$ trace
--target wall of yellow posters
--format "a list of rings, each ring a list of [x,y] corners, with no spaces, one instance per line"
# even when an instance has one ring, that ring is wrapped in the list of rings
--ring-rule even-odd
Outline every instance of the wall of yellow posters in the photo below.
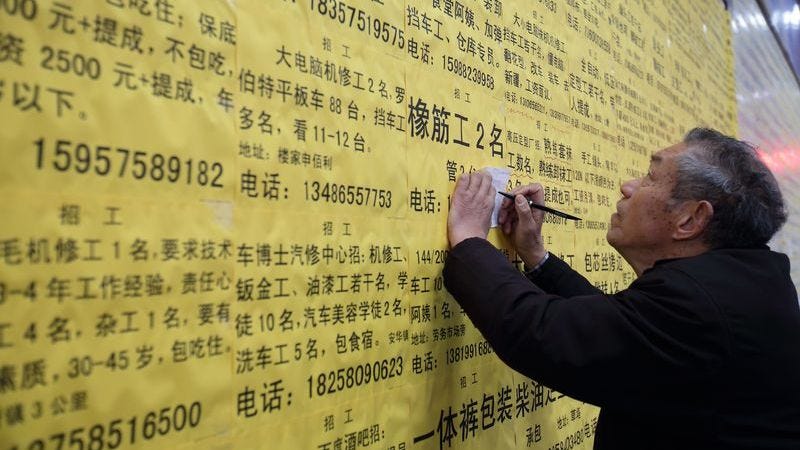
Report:
[[[651,151],[676,141],[689,128],[700,124],[736,132],[728,15],[719,1],[565,0],[431,0],[417,3],[382,0],[102,0],[0,0],[0,191],[3,204],[0,226],[0,450],[203,449],[295,449],[590,448],[598,411],[505,368],[444,289],[440,272],[448,250],[444,223],[456,175],[489,166],[511,170],[510,186],[542,181],[549,204],[584,218],[582,222],[548,221],[548,246],[606,291],[619,290],[632,280],[632,272],[604,240],[606,224],[623,180],[643,174]]]

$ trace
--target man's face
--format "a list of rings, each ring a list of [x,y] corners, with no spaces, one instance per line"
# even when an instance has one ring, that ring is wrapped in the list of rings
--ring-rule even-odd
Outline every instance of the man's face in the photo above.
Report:
[[[674,221],[668,205],[676,178],[676,157],[686,150],[685,144],[680,143],[656,152],[651,158],[650,166],[646,176],[623,183],[621,187],[622,197],[617,203],[617,212],[612,214],[606,240],[625,257],[646,253],[657,255],[669,246],[672,241]]]

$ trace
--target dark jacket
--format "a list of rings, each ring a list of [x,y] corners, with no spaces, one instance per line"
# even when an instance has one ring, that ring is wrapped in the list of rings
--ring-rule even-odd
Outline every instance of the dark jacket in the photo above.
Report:
[[[569,396],[602,407],[595,436],[595,449],[800,449],[800,315],[796,289],[790,278],[788,258],[765,247],[754,249],[719,249],[694,257],[659,261],[624,290],[607,296],[553,254],[536,274],[523,275],[485,239],[471,238],[457,245],[449,254],[443,273],[446,286],[503,361],[519,372]]]

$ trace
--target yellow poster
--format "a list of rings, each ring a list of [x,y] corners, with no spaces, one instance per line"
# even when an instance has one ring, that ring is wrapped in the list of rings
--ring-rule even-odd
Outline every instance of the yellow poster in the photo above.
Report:
[[[445,220],[457,176],[489,166],[510,171],[507,189],[539,181],[549,205],[584,219],[578,222],[547,215],[544,233],[547,246],[607,293],[626,287],[634,273],[604,241],[607,222],[625,180],[641,176],[652,152],[678,139],[683,131],[698,124],[735,132],[728,14],[718,1],[643,2],[616,0],[523,2],[462,0],[403,2],[355,0],[107,0],[99,2],[7,0],[0,2],[0,188],[5,207],[0,227],[0,450],[203,449],[300,449],[591,448],[598,411],[506,368],[445,289],[441,271],[448,252]],[[521,267],[498,230],[488,237]]]

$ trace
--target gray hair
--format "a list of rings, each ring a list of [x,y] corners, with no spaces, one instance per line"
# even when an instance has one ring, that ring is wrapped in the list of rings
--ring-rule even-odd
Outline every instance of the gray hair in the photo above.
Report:
[[[744,248],[766,244],[785,222],[787,217],[783,199],[776,178],[758,157],[755,148],[750,144],[722,134],[715,130],[704,128],[695,128],[687,133],[682,142],[688,147],[677,160],[677,181],[672,193],[673,200],[705,200],[711,203],[714,213],[702,239],[713,248],[732,247]]]

